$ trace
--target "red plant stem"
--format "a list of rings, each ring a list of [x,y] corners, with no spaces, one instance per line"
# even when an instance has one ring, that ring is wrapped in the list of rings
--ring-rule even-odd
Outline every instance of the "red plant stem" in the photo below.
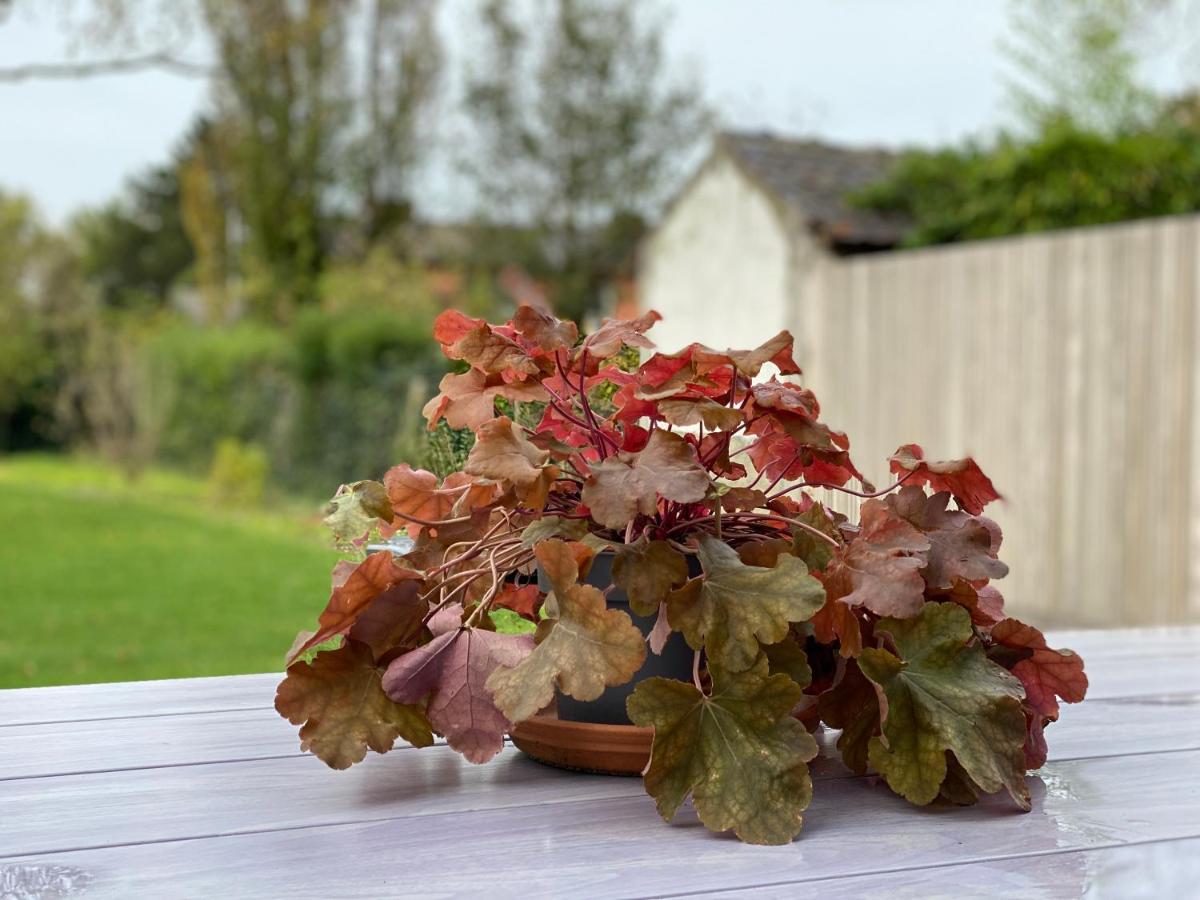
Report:
[[[400,519],[427,527],[435,528],[458,523],[469,521],[471,517],[470,515],[441,520],[428,520],[393,510],[393,516]]]
[[[830,544],[832,546],[836,548],[840,547],[839,542],[831,536],[808,524],[799,520],[774,514],[768,515],[764,515],[753,513],[738,513],[738,517],[747,517],[785,522],[806,531]]]
[[[509,522],[507,517],[496,523],[466,552],[443,564],[430,572],[428,576],[434,576],[459,563],[464,562],[478,555],[487,540],[494,535],[496,531]],[[434,522],[435,526],[439,524]]]
[[[835,547],[840,547],[839,543],[832,537],[802,521],[774,514],[764,514],[749,512],[727,513],[726,518],[735,519],[748,518],[758,520],[779,521],[798,527],[829,543]],[[668,534],[678,531],[688,526],[693,526],[708,522],[715,522],[715,516],[708,515],[678,523],[668,530]]]
[[[588,401],[586,383],[586,366],[588,354],[585,348],[581,353],[580,362],[579,385],[579,394],[580,402],[593,433],[605,436],[603,430],[599,425]],[[597,447],[602,460],[608,456],[602,440]],[[614,451],[618,446],[613,442]]]
[[[552,398],[549,402],[550,406],[568,421],[582,428],[589,428],[587,423],[558,404],[567,402],[563,398],[547,389]]]
[[[764,491],[769,497],[770,493],[775,487],[784,477],[788,469],[799,457],[799,451],[792,456],[782,468],[779,474]]]
[[[910,470],[907,474],[886,488],[872,493],[867,493],[828,483],[810,483],[804,482],[795,484],[768,497],[769,501],[797,489],[810,488],[823,488],[837,491],[867,499],[875,498],[886,495],[900,487],[911,477],[915,474],[916,470]]]
[[[693,667],[692,672],[693,682],[697,690],[703,694],[703,688],[700,679],[700,667],[701,651],[695,651],[694,654]]]
[[[593,440],[603,459],[606,454],[604,443],[608,443],[614,451],[619,450],[617,442],[597,425],[594,415],[586,398],[586,376],[581,370],[580,383],[580,401],[586,417],[591,420],[590,424],[552,402],[550,405],[571,422],[591,432]],[[560,357],[556,356],[556,364],[565,384],[570,387],[574,387],[570,381],[569,374],[563,366]],[[544,387],[553,399],[561,403],[568,403],[568,401],[553,391],[543,383]]]

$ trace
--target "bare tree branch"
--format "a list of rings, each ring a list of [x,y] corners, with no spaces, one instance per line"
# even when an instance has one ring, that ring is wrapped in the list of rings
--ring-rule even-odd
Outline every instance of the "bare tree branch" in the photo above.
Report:
[[[0,69],[0,83],[12,83],[37,79],[79,79],[114,74],[124,74],[150,69],[159,69],[182,76],[208,78],[214,73],[213,67],[176,58],[168,54],[159,52],[144,55],[106,60],[98,60],[75,63],[36,63]]]

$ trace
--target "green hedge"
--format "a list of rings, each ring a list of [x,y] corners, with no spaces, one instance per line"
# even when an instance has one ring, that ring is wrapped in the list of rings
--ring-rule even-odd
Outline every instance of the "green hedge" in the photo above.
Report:
[[[286,331],[248,324],[222,329],[174,325],[151,336],[141,347],[142,376],[139,420],[150,432],[158,460],[196,471],[207,471],[222,440],[231,438],[265,452],[271,481],[281,487],[314,494],[329,494],[340,482],[378,476],[401,457],[417,462],[425,450],[419,411],[445,367],[426,333],[400,317],[381,310],[345,310],[337,312],[310,311]]]

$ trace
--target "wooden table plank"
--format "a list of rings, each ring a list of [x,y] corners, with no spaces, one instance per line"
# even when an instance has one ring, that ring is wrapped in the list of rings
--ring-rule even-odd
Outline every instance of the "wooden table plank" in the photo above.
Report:
[[[249,675],[20,689],[0,691],[0,726],[267,708],[272,706],[275,687],[282,676],[278,672]],[[1200,690],[1200,626],[1179,626],[1168,628],[1148,628],[1113,631],[1088,630],[1052,632],[1047,636],[1053,646],[1071,647],[1082,654],[1093,670],[1092,698]],[[1167,660],[1173,668],[1158,679],[1146,663],[1157,660]],[[1108,672],[1110,661],[1118,667]]]
[[[239,760],[271,759],[301,756],[296,728],[268,709],[8,727],[0,735],[0,783],[7,779],[76,774],[166,766],[192,765]],[[1200,714],[1200,692],[1149,698],[1121,698],[1063,706],[1061,720],[1047,730],[1052,759],[1193,748]]]
[[[294,757],[57,777],[23,778],[0,783],[0,858],[21,854],[117,844],[415,816],[502,806],[512,807],[581,799],[642,795],[643,787],[637,779],[615,779],[559,772],[528,761],[511,748],[487,766],[465,765],[446,747],[369,756],[365,762],[344,772],[334,772],[312,757]],[[1152,704],[1086,704],[1070,709],[1052,733],[1051,761],[1200,750],[1200,698],[1198,694],[1186,705],[1163,707]],[[824,757],[813,764],[814,781],[853,776],[836,759],[831,735],[822,736]],[[147,808],[158,808],[152,819],[143,815]],[[62,822],[71,821],[70,832],[64,832]]]
[[[928,866],[965,863],[1200,836],[1200,785],[1184,775],[1200,768],[1200,752],[1055,763],[1032,781],[1034,812],[1020,815],[1002,798],[990,798],[972,809],[913,808],[870,779],[846,778],[827,781],[815,797],[802,838],[785,848],[752,847],[704,831],[690,811],[682,811],[674,827],[657,820],[649,797],[620,797],[402,818],[364,824],[327,826],[12,858],[5,865],[55,865],[77,868],[97,897],[186,897],[226,895],[235,884],[238,897],[377,897],[387,895],[447,896],[476,893],[487,884],[489,896],[572,895],[590,897],[658,896],[683,891],[724,891],[753,884],[798,883]]]
[[[296,729],[272,710],[249,710],[19,726],[12,726],[0,732],[0,784],[7,779],[251,759],[264,759],[301,755]]]
[[[294,729],[269,710],[279,675],[262,675],[0,692],[0,857],[0,887],[24,862],[12,853],[46,853],[56,866],[94,858],[104,864],[158,866],[184,873],[188,887],[177,895],[219,894],[237,881],[207,882],[203,865],[232,878],[220,855],[267,852],[246,896],[343,894],[345,886],[329,881],[311,888],[288,880],[308,856],[326,858],[324,841],[386,832],[403,844],[412,833],[490,834],[505,847],[505,865],[526,866],[528,845],[550,848],[536,857],[554,863],[585,828],[595,846],[590,867],[602,869],[627,853],[592,826],[604,821],[622,840],[636,833],[660,860],[664,836],[638,781],[567,775],[532,764],[509,749],[491,768],[466,767],[446,749],[394,752],[346,773],[335,773],[300,755]],[[1062,721],[1049,731],[1052,765],[1043,770],[1041,819],[1067,800],[1069,842],[1033,850],[996,825],[997,801],[949,816],[910,808],[882,790],[887,811],[881,828],[935,848],[903,866],[987,865],[987,838],[994,833],[1010,851],[1043,859],[1130,838],[1122,829],[1139,827],[1165,840],[1199,834],[1192,820],[1200,690],[1200,628],[1054,634],[1050,643],[1075,648],[1086,658],[1092,682],[1089,703],[1064,708]],[[844,878],[819,822],[862,808],[865,821],[880,818],[863,806],[880,793],[867,779],[850,778],[837,763],[823,762],[814,769],[820,784],[805,835],[789,849],[746,848],[690,827],[665,829],[673,857],[687,860],[719,848],[722,866],[684,868],[680,878],[760,865],[757,854],[770,852],[772,862],[816,855],[818,875],[807,865],[779,875],[779,884],[796,886],[798,878]],[[620,896],[631,885],[656,884],[653,894],[671,889],[645,859],[625,878],[597,882],[568,855],[562,859],[575,893]],[[1128,795],[1124,822],[1109,822],[1130,778],[1149,792],[1150,807]],[[138,880],[105,880],[92,884],[101,896],[139,894]],[[845,833],[854,861],[887,857],[857,849],[872,837]],[[513,868],[514,893],[527,894],[538,881]],[[1171,811],[1166,783],[1171,772],[1180,788],[1172,795],[1188,809]],[[439,888],[434,870],[419,870],[422,889]],[[200,848],[201,865],[185,860],[181,847]],[[872,883],[859,874],[862,892],[887,884],[889,876]],[[375,893],[387,893],[391,882],[367,879]],[[147,891],[158,896],[176,896],[165,882]],[[272,872],[290,886],[277,891],[270,883]],[[451,880],[454,893],[479,886]],[[391,874],[368,862],[366,870],[384,878]],[[739,882],[721,881],[715,890],[730,890]],[[393,858],[394,851],[381,849],[374,856]],[[88,845],[105,849],[60,852]]]
[[[742,890],[720,890],[720,896],[745,897],[752,893],[756,900],[795,900],[798,888],[808,887],[823,900],[924,900],[935,896],[956,900],[992,900],[997,897],[1018,897],[1024,900],[1058,900],[1062,898],[1184,898],[1197,896],[1200,879],[1200,839],[1187,838],[1149,843],[1139,842],[1098,850],[1052,851],[1039,855],[999,859],[995,861],[909,869],[874,875],[845,877],[801,885],[791,882]],[[709,898],[715,894],[703,891],[662,896]]]
[[[271,708],[280,673],[262,673],[250,675],[19,689],[0,691],[0,727],[19,725]],[[1200,689],[1200,625],[1172,628],[1131,629],[1118,632],[1100,631],[1053,632],[1049,637],[1053,645],[1075,647],[1094,669],[1091,699],[1170,692],[1177,693]],[[1171,668],[1158,679],[1145,663],[1155,660],[1167,661]]]
[[[278,673],[249,675],[17,689],[0,691],[0,726],[181,714],[203,712],[271,708],[275,689],[281,677]]]

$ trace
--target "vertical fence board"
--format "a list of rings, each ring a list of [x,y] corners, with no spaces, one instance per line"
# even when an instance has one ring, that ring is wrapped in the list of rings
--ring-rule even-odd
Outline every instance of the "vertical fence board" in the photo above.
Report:
[[[808,280],[790,322],[819,336],[820,352],[801,363],[831,425],[849,432],[856,461],[870,479],[887,483],[886,458],[901,442],[920,441],[931,458],[975,454],[1008,501],[989,510],[1005,530],[1005,554],[1013,572],[1003,588],[1015,614],[1032,614],[1047,623],[1114,626],[1177,622],[1200,618],[1200,298],[1200,216],[1186,216],[935,248],[825,260]],[[833,495],[829,505],[851,515],[857,504],[845,495]]]

